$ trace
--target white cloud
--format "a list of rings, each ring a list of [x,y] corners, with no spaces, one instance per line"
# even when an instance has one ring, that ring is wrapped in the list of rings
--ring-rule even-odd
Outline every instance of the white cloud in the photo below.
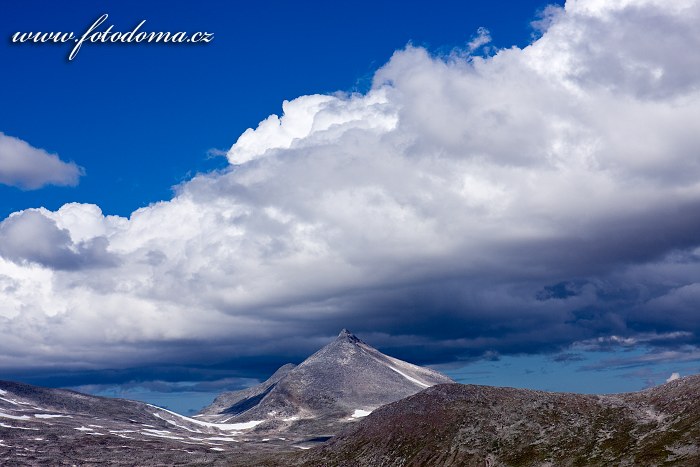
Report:
[[[383,90],[379,89],[364,96],[352,96],[348,98],[320,95],[303,96],[291,101],[285,101],[282,106],[283,116],[272,115],[259,124],[256,130],[249,129],[241,135],[227,155],[233,165],[247,162],[263,155],[269,150],[297,148],[329,143],[334,144],[343,133],[352,130],[371,130],[381,132],[389,131],[396,126],[396,118]]]
[[[61,161],[57,155],[49,153],[42,149],[35,148],[23,140],[0,133],[0,183],[29,190],[37,189],[47,185],[74,186],[78,184],[79,177],[83,175],[83,169],[72,162],[68,163]]]
[[[54,214],[43,209],[28,210],[13,214],[0,223],[0,254],[6,258],[21,263],[26,261],[40,264],[53,269],[60,270],[113,266],[117,264],[117,259],[106,251],[107,239],[102,235],[93,234],[88,236],[81,235],[85,225],[91,220],[86,216],[77,222],[71,217],[72,205],[66,205]],[[93,211],[90,205],[83,205],[82,212]],[[61,226],[72,226],[71,231]],[[59,221],[55,221],[50,217],[58,217]],[[98,208],[97,213],[101,215]],[[61,214],[66,214],[64,218]]]
[[[677,372],[673,372],[666,381],[666,383],[680,379],[680,374]]]
[[[473,53],[492,41],[490,33],[487,29],[482,27],[478,29],[477,34],[474,38],[468,42],[467,46],[467,50],[469,53]]]
[[[174,199],[137,210],[129,219],[105,215],[94,205],[69,204],[55,212],[34,209],[15,214],[1,223],[0,283],[5,299],[0,310],[0,366],[57,361],[85,366],[187,358],[190,342],[226,343],[226,357],[271,352],[296,344],[293,335],[317,336],[320,328],[352,326],[356,319],[383,332],[444,337],[448,352],[545,348],[608,334],[635,341],[634,333],[654,332],[663,316],[650,316],[643,307],[630,311],[632,305],[657,300],[669,290],[699,283],[697,258],[684,257],[685,267],[669,254],[695,246],[700,220],[700,166],[697,162],[700,113],[700,8],[695,1],[671,8],[648,0],[623,5],[579,0],[548,16],[547,31],[530,47],[501,50],[492,57],[433,57],[419,47],[398,51],[377,73],[367,95],[304,96],[284,103],[282,117],[272,116],[242,135],[228,153],[231,171],[200,176],[180,186]],[[573,296],[541,301],[536,298],[540,288],[566,280],[582,282]],[[700,323],[685,324],[679,316],[668,331],[699,332]],[[631,319],[649,328],[632,330]],[[675,270],[672,280],[661,271]]]

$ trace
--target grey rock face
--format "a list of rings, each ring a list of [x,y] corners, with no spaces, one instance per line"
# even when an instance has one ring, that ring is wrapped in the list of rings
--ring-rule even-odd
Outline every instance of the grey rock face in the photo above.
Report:
[[[332,433],[340,426],[363,416],[381,406],[416,393],[433,385],[452,382],[449,378],[435,371],[408,363],[385,355],[365,343],[348,331],[344,329],[335,340],[294,368],[281,369],[266,382],[250,390],[229,394],[224,400],[234,402],[228,408],[219,397],[213,404],[202,411],[203,419],[210,421],[240,422],[266,420],[257,430],[273,429],[297,432],[303,427],[314,426],[317,435]],[[309,436],[313,431],[306,430]]]
[[[278,381],[289,373],[296,365],[289,363],[279,368],[270,378],[262,383],[246,389],[238,391],[225,392],[221,394],[215,399],[213,403],[200,411],[198,415],[219,415],[223,414],[236,415],[244,412],[253,407],[275,386]]]

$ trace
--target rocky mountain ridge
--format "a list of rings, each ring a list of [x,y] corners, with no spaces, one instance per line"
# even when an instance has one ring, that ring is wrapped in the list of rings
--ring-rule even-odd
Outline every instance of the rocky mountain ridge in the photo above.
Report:
[[[430,386],[452,382],[450,378],[433,370],[408,363],[383,354],[344,329],[336,339],[296,366],[285,365],[264,383],[246,390],[223,394],[195,417],[199,420],[215,423],[232,423],[261,422],[254,431],[300,438],[326,438],[343,429],[347,424],[365,416],[381,406],[416,393]]]
[[[185,417],[141,402],[95,397],[69,391],[0,381],[0,465],[27,466],[52,465],[105,465],[154,466],[187,465],[265,466],[477,466],[481,467],[512,466],[542,467],[565,466],[700,466],[700,375],[683,378],[641,392],[610,395],[588,395],[457,384],[436,372],[386,356],[345,330],[336,339],[297,366],[285,365],[266,381],[245,390],[222,394],[196,418]]]
[[[438,385],[381,408],[316,450],[305,453],[300,465],[349,466],[538,466],[700,466],[700,375],[683,378],[642,392],[611,395],[587,395],[456,384]]]
[[[20,383],[0,381],[0,464],[25,465],[166,465],[178,464],[229,465],[235,460],[249,466],[271,461],[273,466],[286,452],[309,448],[326,440],[384,404],[415,393],[432,385],[452,381],[443,374],[384,355],[344,329],[338,337],[299,365],[285,364],[265,382],[245,390],[222,394],[198,416],[191,418],[140,402],[91,396],[67,390],[43,388]]]
[[[274,443],[261,444],[259,439],[246,435],[255,424],[214,424],[196,420],[141,402],[91,396],[68,390],[44,388],[16,382],[0,381],[0,465],[24,466],[51,465],[172,465],[177,463],[215,465],[230,465],[227,454],[241,449],[236,446],[245,443],[246,449],[263,451],[273,447]]]

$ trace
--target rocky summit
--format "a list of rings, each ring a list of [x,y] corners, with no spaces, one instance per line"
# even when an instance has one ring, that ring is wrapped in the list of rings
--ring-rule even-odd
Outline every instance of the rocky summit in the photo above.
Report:
[[[318,445],[357,422],[380,406],[414,394],[430,386],[452,381],[444,375],[385,355],[363,342],[349,331],[343,330],[338,337],[299,365],[288,364],[283,366],[265,382],[245,390],[224,393],[198,415],[190,418],[141,402],[91,396],[72,391],[38,387],[20,383],[0,381],[0,465],[22,466],[49,465],[139,465],[147,466],[174,465],[288,465],[296,460],[293,453]]]
[[[451,379],[433,370],[415,365],[387,356],[365,343],[349,331],[343,330],[334,341],[324,347],[297,366],[287,365],[282,367],[269,379],[256,387],[241,391],[221,394],[212,404],[197,415],[196,419],[214,423],[259,423],[254,430],[259,433],[282,434],[302,442],[306,439],[324,440],[353,422],[367,415],[379,407],[411,395],[436,384],[451,383]]]

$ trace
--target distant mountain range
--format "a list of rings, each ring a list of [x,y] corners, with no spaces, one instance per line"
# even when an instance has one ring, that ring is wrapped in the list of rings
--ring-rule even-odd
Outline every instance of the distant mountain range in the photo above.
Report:
[[[597,396],[456,384],[440,373],[386,356],[344,329],[337,338],[299,365],[286,364],[266,381],[246,390],[220,394],[212,404],[192,419],[140,402],[89,396],[75,392],[0,381],[0,465],[23,466],[54,465],[117,465],[144,466],[189,465],[262,466],[594,466],[622,465],[629,466],[700,466],[700,376],[687,377],[638,393]]]

